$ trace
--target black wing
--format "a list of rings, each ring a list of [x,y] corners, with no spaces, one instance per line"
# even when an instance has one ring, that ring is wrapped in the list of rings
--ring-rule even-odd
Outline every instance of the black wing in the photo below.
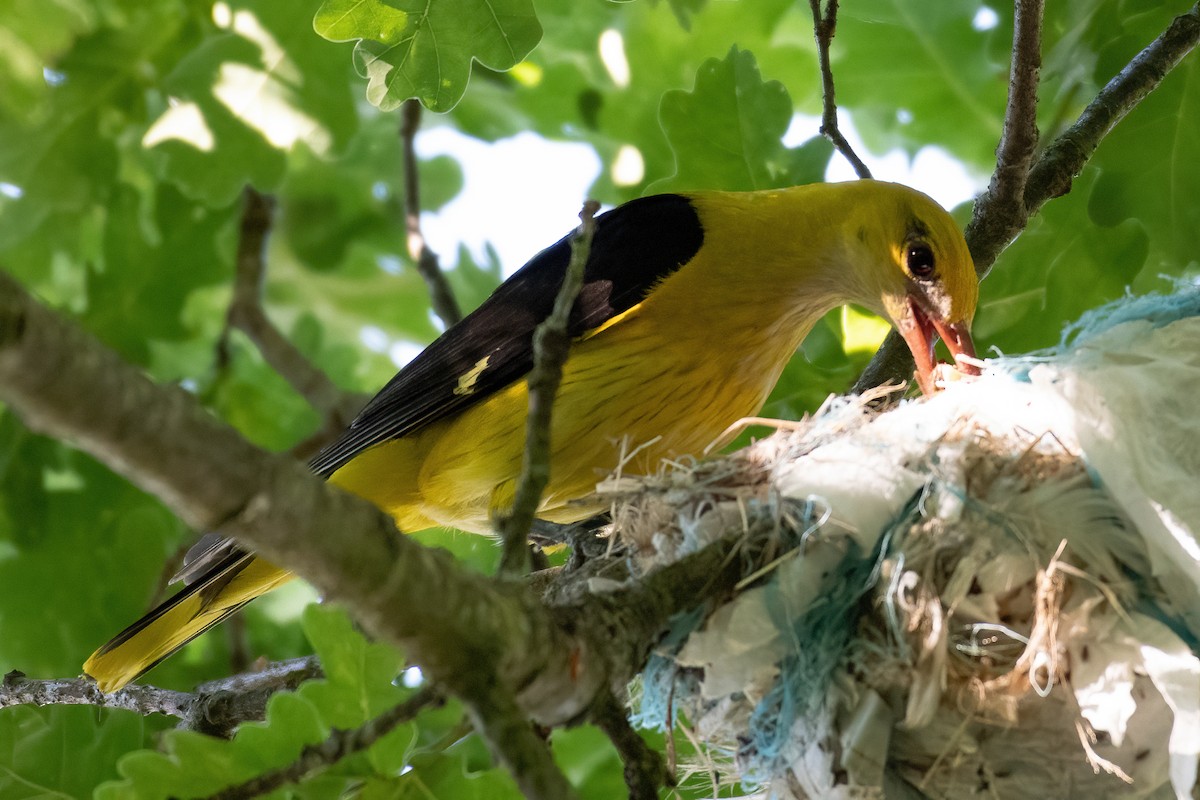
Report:
[[[550,314],[570,257],[569,235],[541,252],[495,290],[481,306],[441,336],[407,365],[370,401],[341,436],[315,456],[309,466],[325,478],[370,446],[411,434],[429,424],[463,410],[523,377],[533,367],[532,343],[534,328]],[[582,288],[569,318],[570,335],[579,336],[639,303],[657,283],[691,260],[702,245],[703,233],[698,216],[689,199],[678,195],[659,195],[631,201],[598,217]]]

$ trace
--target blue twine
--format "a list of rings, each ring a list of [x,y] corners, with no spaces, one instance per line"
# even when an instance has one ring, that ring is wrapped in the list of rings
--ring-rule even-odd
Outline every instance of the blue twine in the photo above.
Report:
[[[668,631],[649,659],[642,673],[643,690],[638,709],[631,715],[630,720],[637,727],[665,732],[674,726],[675,718],[671,697],[682,699],[698,693],[698,680],[694,674],[680,670],[675,660],[676,655],[688,638],[702,623],[706,617],[707,606],[701,605],[694,609],[674,615],[670,620]]]
[[[1128,322],[1142,320],[1149,322],[1156,329],[1182,319],[1200,315],[1200,285],[1181,280],[1174,282],[1174,292],[1170,294],[1151,293],[1139,296],[1129,295],[1083,313],[1079,319],[1064,326],[1059,343],[1048,348],[1019,356],[1002,356],[989,360],[989,367],[1002,371],[1018,381],[1028,381],[1030,371],[1039,364],[1053,361],[1059,357],[1086,344],[1091,340],[1118,325]]]
[[[774,685],[752,711],[748,728],[748,742],[739,753],[739,763],[743,765],[742,780],[747,783],[765,783],[785,767],[785,750],[797,719],[815,714],[824,703],[831,676],[841,663],[855,627],[860,601],[878,581],[880,564],[889,537],[883,537],[869,557],[864,557],[853,539],[847,539],[851,546],[838,567],[840,577],[822,601],[794,620],[774,619],[781,629],[788,630],[797,647],[780,661],[780,673]]]
[[[1058,347],[1060,351],[1078,347],[1098,335],[1118,325],[1128,322],[1142,320],[1149,322],[1156,329],[1181,319],[1200,315],[1200,286],[1186,281],[1178,281],[1172,294],[1152,293],[1140,296],[1127,296],[1086,312],[1076,321],[1065,326]]]

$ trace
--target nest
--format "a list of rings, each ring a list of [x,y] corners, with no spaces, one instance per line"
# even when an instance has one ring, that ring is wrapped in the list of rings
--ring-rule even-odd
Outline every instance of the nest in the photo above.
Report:
[[[680,465],[652,479],[619,479],[603,487],[616,506],[615,526],[645,573],[735,531],[767,545],[746,552],[748,576],[730,601],[680,618],[650,660],[636,698],[637,721],[652,728],[679,725],[700,746],[715,784],[738,781],[756,796],[777,798],[960,797],[1192,797],[1195,792],[1200,735],[1200,566],[1195,482],[1200,422],[1176,410],[1193,407],[1200,380],[1200,295],[1191,290],[1159,300],[1184,312],[1130,315],[1128,305],[1073,332],[1073,343],[1036,359],[997,361],[983,378],[877,416],[863,399],[838,400],[807,420],[719,461]]]

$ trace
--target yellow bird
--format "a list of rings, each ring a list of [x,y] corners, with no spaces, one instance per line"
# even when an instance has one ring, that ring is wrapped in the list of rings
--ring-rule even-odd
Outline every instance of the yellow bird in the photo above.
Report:
[[[867,180],[744,193],[706,192],[636,199],[598,217],[582,290],[570,316],[572,346],[553,411],[551,476],[538,516],[554,522],[577,521],[601,510],[585,499],[628,453],[625,474],[652,473],[664,458],[700,453],[737,420],[758,411],[800,343],[825,311],[854,302],[888,319],[902,333],[916,360],[921,388],[932,390],[933,345],[940,335],[954,355],[975,356],[968,328],[977,304],[978,281],[963,236],[950,216],[930,198],[904,186]],[[391,514],[402,531],[444,525],[486,534],[496,511],[510,505],[521,465],[527,409],[526,374],[532,366],[532,333],[551,308],[570,255],[566,237],[533,258],[460,323],[449,329],[388,383],[343,434],[310,463],[315,472]],[[104,692],[117,690],[252,599],[291,579],[291,574],[223,539],[189,560],[181,575],[188,586],[96,651],[83,667]]]

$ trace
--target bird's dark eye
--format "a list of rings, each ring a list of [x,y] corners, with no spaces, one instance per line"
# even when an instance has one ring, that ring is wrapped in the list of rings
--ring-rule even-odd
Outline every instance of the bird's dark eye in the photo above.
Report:
[[[917,278],[929,278],[935,273],[935,260],[933,252],[930,246],[923,242],[913,242],[906,245],[905,256],[905,263],[910,274]]]

